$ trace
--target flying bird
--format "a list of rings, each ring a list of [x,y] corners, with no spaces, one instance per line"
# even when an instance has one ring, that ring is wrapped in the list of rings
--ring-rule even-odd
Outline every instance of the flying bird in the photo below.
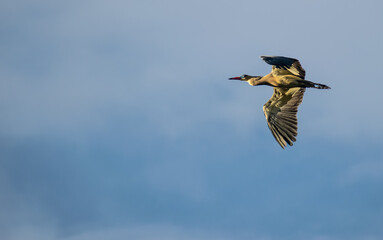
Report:
[[[270,99],[263,107],[264,114],[266,118],[268,126],[276,140],[283,149],[289,144],[291,147],[296,140],[298,125],[297,117],[298,107],[302,102],[304,94],[306,88],[327,89],[331,89],[326,85],[312,82],[305,79],[305,71],[297,59],[279,56],[260,56],[264,61],[272,66],[272,71],[265,76],[251,76],[245,74],[239,77],[233,77],[228,80],[234,80],[247,81],[251,86],[265,85],[274,87],[274,93]]]

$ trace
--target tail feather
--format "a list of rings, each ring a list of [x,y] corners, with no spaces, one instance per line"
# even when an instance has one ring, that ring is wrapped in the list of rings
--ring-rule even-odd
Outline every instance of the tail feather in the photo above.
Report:
[[[313,82],[312,82],[308,80],[297,80],[298,84],[302,85],[301,86],[301,87],[308,88],[325,89],[331,89],[330,87],[326,85]]]
[[[316,83],[315,82],[313,87],[319,89],[332,89],[328,86],[323,84]]]

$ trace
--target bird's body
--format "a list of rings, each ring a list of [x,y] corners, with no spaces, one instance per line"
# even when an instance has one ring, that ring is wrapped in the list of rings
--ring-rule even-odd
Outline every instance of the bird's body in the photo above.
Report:
[[[283,149],[288,143],[291,147],[296,140],[297,132],[297,115],[298,107],[302,101],[304,93],[306,88],[331,89],[328,86],[321,84],[305,80],[305,71],[297,59],[278,56],[260,56],[264,61],[272,66],[272,72],[264,76],[257,76],[243,75],[240,77],[234,77],[229,80],[236,80],[247,81],[251,86],[264,85],[274,87],[274,93],[268,102],[262,107],[270,130],[275,138]]]

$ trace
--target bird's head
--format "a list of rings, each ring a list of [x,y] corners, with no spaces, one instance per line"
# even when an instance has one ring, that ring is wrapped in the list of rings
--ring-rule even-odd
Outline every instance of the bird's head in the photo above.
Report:
[[[242,75],[238,77],[233,77],[228,79],[230,80],[234,80],[247,81],[251,78],[253,77],[245,74]]]
[[[244,74],[239,77],[233,77],[228,79],[231,80],[236,80],[245,81],[249,83],[250,85],[254,86],[262,84],[257,80],[259,80],[263,77],[261,76],[252,76]]]

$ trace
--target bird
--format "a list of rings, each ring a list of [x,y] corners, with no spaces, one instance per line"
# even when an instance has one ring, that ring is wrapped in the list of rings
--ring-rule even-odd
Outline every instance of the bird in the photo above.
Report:
[[[303,98],[306,88],[327,89],[331,89],[329,86],[322,84],[309,81],[305,79],[305,71],[299,61],[294,58],[279,56],[260,56],[267,64],[272,65],[272,71],[268,74],[264,76],[253,76],[244,74],[239,77],[232,77],[228,80],[236,80],[248,82],[252,86],[265,85],[273,87],[274,91],[272,97],[263,105],[263,110],[267,123],[268,127],[275,139],[284,150],[287,145],[293,146],[293,142],[296,141],[298,126],[297,114],[299,105],[302,103]]]

